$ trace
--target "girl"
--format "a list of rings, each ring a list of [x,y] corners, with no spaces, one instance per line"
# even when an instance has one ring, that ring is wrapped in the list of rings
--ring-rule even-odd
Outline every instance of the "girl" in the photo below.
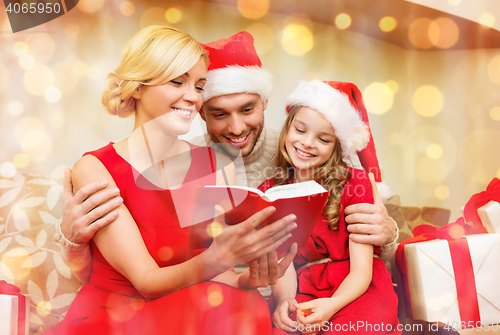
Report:
[[[294,263],[272,288],[275,308],[272,318],[274,327],[273,334],[292,332],[331,334],[337,332],[363,334],[398,334],[397,297],[393,289],[391,278],[382,260],[376,257],[381,251],[371,245],[355,243],[349,239],[344,218],[344,207],[354,203],[373,202],[372,187],[367,172],[349,167],[343,161],[366,147],[371,135],[368,125],[361,121],[360,112],[368,120],[358,87],[348,83],[314,81],[301,83],[287,100],[288,116],[280,134],[277,164],[279,173],[272,179],[267,180],[260,187],[261,191],[277,185],[314,180],[321,184],[330,192],[328,200],[308,242],[298,250]],[[360,159],[365,168],[378,170],[378,166],[368,166],[375,161],[373,152],[362,152]]]
[[[197,187],[221,182],[221,169],[216,170],[216,165],[225,159],[208,148],[195,146],[180,140],[177,136],[187,133],[195,114],[200,110],[208,60],[206,50],[189,35],[169,27],[151,26],[142,30],[125,45],[121,64],[109,74],[102,100],[109,113],[121,116],[135,115],[134,131],[127,139],[88,153],[75,164],[72,181],[76,190],[99,179],[107,181],[107,192],[119,189],[124,203],[117,209],[118,215],[116,221],[99,230],[91,242],[93,258],[89,283],[83,286],[62,322],[50,330],[49,334],[237,334],[271,334],[271,323],[265,299],[255,290],[240,290],[257,286],[260,282],[247,271],[240,275],[226,271],[235,265],[265,256],[284,241],[293,225],[288,217],[274,224],[281,232],[276,234],[254,229],[256,224],[274,211],[270,207],[256,214],[253,218],[233,227],[223,227],[207,250],[193,250],[189,247],[191,227],[181,228],[181,221],[193,211],[193,197]],[[234,166],[230,163],[222,162],[228,180],[234,182]]]

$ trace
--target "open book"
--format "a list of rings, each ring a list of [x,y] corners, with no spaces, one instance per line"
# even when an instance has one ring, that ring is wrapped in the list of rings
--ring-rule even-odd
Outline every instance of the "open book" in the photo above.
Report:
[[[214,206],[218,204],[223,208],[225,215],[225,222],[229,225],[240,223],[259,211],[269,206],[275,206],[276,212],[260,224],[259,229],[290,214],[295,214],[298,227],[292,231],[292,237],[278,248],[278,257],[283,257],[293,243],[297,242],[299,247],[303,246],[309,237],[322,210],[327,200],[329,192],[313,180],[306,182],[276,186],[264,192],[254,188],[237,186],[206,186],[197,190],[195,201],[193,217],[193,224],[204,222],[205,226],[213,220]],[[204,229],[197,225],[195,232],[198,236],[198,243],[194,244],[195,248],[202,247],[199,243],[200,239],[205,241],[204,247],[210,245],[210,238]]]

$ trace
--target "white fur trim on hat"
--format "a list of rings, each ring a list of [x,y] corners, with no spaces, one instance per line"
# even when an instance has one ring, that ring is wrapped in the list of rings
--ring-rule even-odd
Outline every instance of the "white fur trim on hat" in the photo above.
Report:
[[[314,109],[323,115],[331,124],[334,129],[336,137],[340,141],[343,157],[352,157],[359,151],[365,148],[370,138],[369,128],[361,119],[358,112],[351,104],[347,95],[335,89],[329,85],[318,80],[313,80],[308,82],[301,82],[292,94],[287,98],[287,106],[306,106]]]
[[[239,93],[251,93],[258,94],[264,102],[268,99],[272,89],[272,75],[266,70],[257,66],[241,67],[243,66],[230,66],[225,68],[215,69],[207,72],[207,82],[204,87],[203,98],[204,102],[218,96]]]

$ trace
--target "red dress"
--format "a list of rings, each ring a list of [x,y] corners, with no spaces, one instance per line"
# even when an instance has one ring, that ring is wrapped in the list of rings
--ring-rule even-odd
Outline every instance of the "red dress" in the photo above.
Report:
[[[271,334],[271,323],[268,307],[265,300],[257,290],[242,290],[224,284],[207,281],[183,289],[154,300],[148,301],[142,297],[129,280],[116,271],[104,258],[95,244],[91,243],[93,255],[92,272],[89,283],[82,287],[63,321],[46,333],[51,334],[83,334],[87,335],[108,334],[189,334],[198,335]],[[178,264],[191,258],[203,250],[192,251],[189,246],[191,227],[180,228],[173,201],[182,199],[186,213],[193,213],[193,197],[196,187],[215,183],[215,157],[212,149],[191,145],[192,161],[182,187],[178,190],[151,190],[152,187],[138,187],[134,179],[133,167],[117,154],[112,143],[100,149],[89,153],[98,158],[108,170],[119,188],[125,204],[135,220],[149,252],[160,267]]]
[[[349,273],[348,231],[346,227],[344,210],[346,206],[357,203],[373,203],[372,187],[366,171],[349,168],[352,176],[349,181],[345,184],[341,198],[338,230],[334,231],[329,229],[327,220],[321,214],[310,237],[304,246],[299,249],[294,261],[297,272],[298,285],[296,299],[300,303],[319,298],[331,297],[345,278]],[[317,334],[345,333],[350,334],[401,334],[400,331],[385,331],[389,328],[395,330],[399,324],[397,313],[398,300],[392,285],[392,279],[382,260],[374,257],[372,282],[365,293],[342,309],[330,319],[330,323]],[[334,261],[298,268],[313,261],[328,258]],[[264,191],[273,186],[273,179],[268,179],[259,188]],[[277,328],[273,328],[273,334],[289,334]],[[380,255],[380,249],[375,247],[375,253]],[[270,303],[272,312],[275,312],[272,300]]]

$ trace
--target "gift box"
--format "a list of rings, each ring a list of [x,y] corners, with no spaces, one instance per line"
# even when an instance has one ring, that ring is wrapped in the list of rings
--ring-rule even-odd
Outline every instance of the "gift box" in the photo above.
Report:
[[[478,215],[487,231],[487,232],[492,233],[500,233],[500,203],[495,201],[490,201],[485,205],[481,207],[477,210]]]
[[[30,299],[28,295],[21,294],[19,288],[4,281],[0,281],[0,334],[29,335],[30,303]]]
[[[16,296],[4,295],[0,294],[0,334],[5,335],[17,335],[18,325],[18,297]]]
[[[500,233],[500,181],[498,178],[494,178],[488,185],[486,190],[482,192],[473,195],[464,207],[463,212],[464,212],[464,216],[467,222],[472,222],[476,225],[480,224],[484,226],[489,233]]]
[[[475,327],[500,322],[500,234],[475,234],[454,239],[446,240],[441,239],[408,244],[404,245],[405,268],[406,293],[413,318],[432,322],[439,321],[459,329]]]

